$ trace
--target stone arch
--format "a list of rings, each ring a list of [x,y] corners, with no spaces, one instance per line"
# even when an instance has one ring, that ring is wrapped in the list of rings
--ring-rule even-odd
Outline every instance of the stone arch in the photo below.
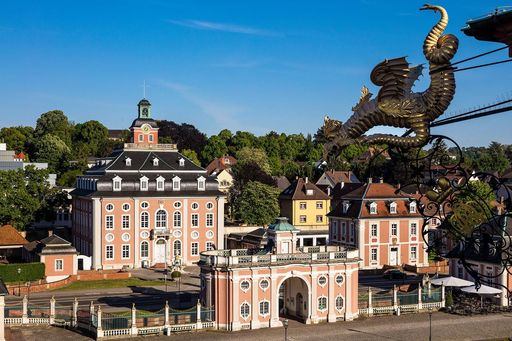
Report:
[[[283,306],[285,313],[284,315],[290,317],[300,320],[306,323],[310,323],[313,303],[311,298],[312,296],[312,290],[310,281],[302,275],[292,274],[286,274],[283,278],[279,279],[277,287],[278,293],[280,292],[282,286],[284,285],[284,291]],[[279,316],[281,315],[280,306],[280,300],[278,297],[273,304]],[[298,304],[297,298],[302,298],[301,309]]]

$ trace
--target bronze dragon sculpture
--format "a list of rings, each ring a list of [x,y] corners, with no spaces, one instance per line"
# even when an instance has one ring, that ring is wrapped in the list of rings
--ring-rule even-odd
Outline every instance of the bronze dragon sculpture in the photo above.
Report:
[[[370,143],[382,143],[402,147],[417,147],[426,143],[430,134],[430,123],[442,114],[447,108],[453,99],[455,91],[455,80],[451,60],[458,50],[458,39],[452,34],[442,35],[448,23],[448,15],[445,9],[439,6],[426,4],[419,10],[432,10],[441,14],[441,18],[428,34],[423,45],[423,52],[429,63],[431,81],[430,85],[426,91],[419,93],[411,92],[412,87],[422,72],[423,65],[411,67],[405,57],[386,60],[378,64],[371,73],[371,81],[376,85],[381,87],[376,98],[371,99],[372,95],[367,88],[363,85],[361,99],[352,109],[354,113],[345,123],[325,117],[322,131],[326,142],[324,146],[325,157],[337,155],[343,147],[353,143],[363,142]],[[412,129],[414,136],[398,136],[387,134],[378,134],[367,136],[362,135],[374,126],[384,126]]]

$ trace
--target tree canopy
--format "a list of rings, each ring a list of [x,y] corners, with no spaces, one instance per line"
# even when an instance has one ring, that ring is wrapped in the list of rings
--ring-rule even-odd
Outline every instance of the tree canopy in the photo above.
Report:
[[[274,187],[254,181],[249,181],[243,189],[240,195],[235,202],[235,210],[237,213],[237,218],[248,224],[259,225],[267,225],[273,222],[280,213],[278,198],[280,191]]]

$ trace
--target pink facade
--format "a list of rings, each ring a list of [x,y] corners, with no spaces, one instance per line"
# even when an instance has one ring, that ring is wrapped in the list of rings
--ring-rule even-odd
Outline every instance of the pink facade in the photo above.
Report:
[[[191,264],[198,261],[200,252],[223,247],[224,231],[224,194],[218,190],[218,184],[214,176],[207,176],[206,170],[195,164],[177,151],[175,144],[158,144],[158,125],[150,116],[150,103],[144,99],[139,102],[139,115],[130,128],[132,132],[132,142],[114,151],[111,156],[97,160],[96,164],[82,176],[77,178],[77,188],[73,192],[73,243],[81,254],[91,257],[93,269],[107,269],[127,267],[134,268],[159,265],[164,266],[174,264]]]

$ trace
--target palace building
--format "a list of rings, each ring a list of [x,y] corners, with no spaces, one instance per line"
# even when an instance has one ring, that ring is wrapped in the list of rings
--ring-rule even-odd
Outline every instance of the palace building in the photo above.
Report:
[[[217,328],[227,330],[254,329],[283,326],[279,318],[290,317],[306,323],[333,322],[344,320],[352,320],[358,316],[358,277],[359,259],[357,250],[340,246],[325,246],[297,247],[297,235],[299,230],[287,222],[284,216],[268,227],[268,244],[262,249],[238,249],[206,251],[201,253],[201,303],[207,307],[216,307],[214,320]]]
[[[91,257],[93,269],[107,269],[127,267],[133,268],[177,264],[190,264],[199,260],[199,252],[223,248],[224,232],[224,196],[218,189],[218,183],[215,178],[207,175],[206,170],[195,164],[178,152],[175,144],[158,144],[158,124],[151,116],[151,104],[144,98],[138,105],[138,116],[131,125],[132,143],[126,143],[108,157],[99,159],[84,175],[77,178],[76,189],[71,193],[73,198],[73,243],[79,253]]]

